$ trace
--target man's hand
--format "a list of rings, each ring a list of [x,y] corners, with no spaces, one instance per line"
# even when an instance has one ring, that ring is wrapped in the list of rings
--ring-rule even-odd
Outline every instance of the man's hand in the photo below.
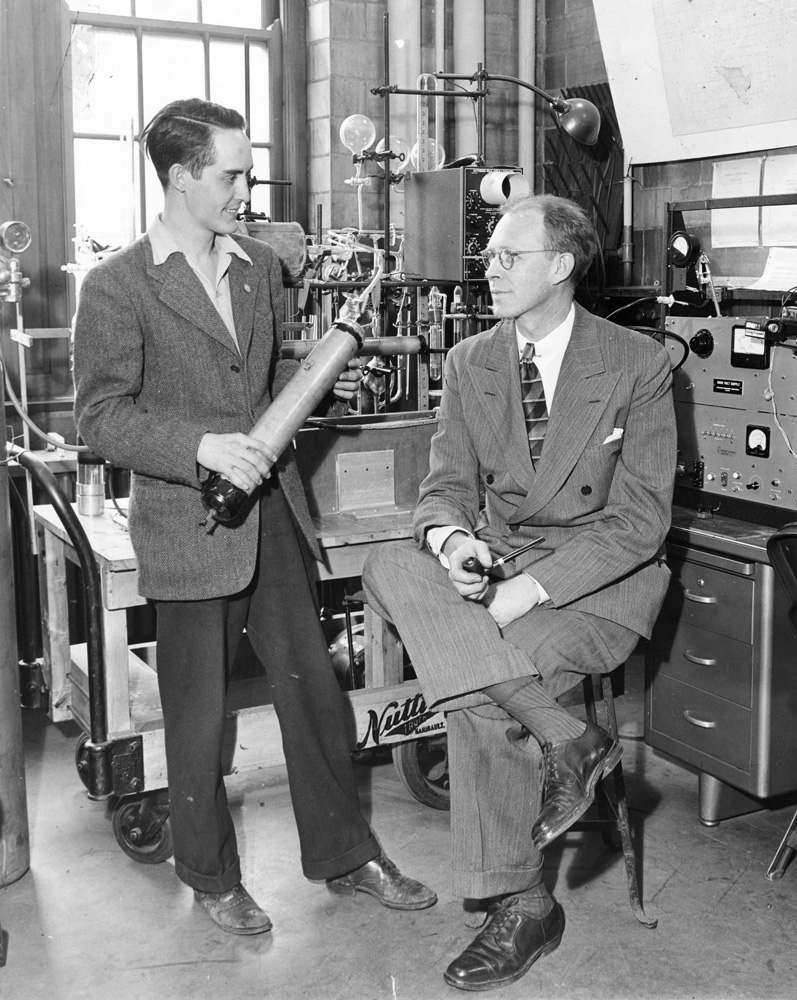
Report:
[[[449,578],[457,591],[463,598],[479,601],[488,589],[489,581],[484,573],[467,569],[462,564],[472,558],[485,570],[492,565],[492,556],[486,543],[460,532],[455,532],[445,540],[442,551],[449,561]]]
[[[540,596],[537,584],[528,576],[522,572],[510,578],[493,583],[489,586],[482,602],[498,625],[502,629],[525,614],[539,603]]]
[[[339,375],[338,380],[333,387],[333,392],[336,397],[343,401],[350,401],[356,397],[358,391],[359,383],[362,379],[361,362],[356,358],[352,358],[348,363],[348,367]]]
[[[273,451],[257,439],[242,433],[215,434],[207,432],[201,439],[197,452],[197,462],[209,470],[220,473],[238,488],[250,493],[270,475],[270,468],[278,460]]]

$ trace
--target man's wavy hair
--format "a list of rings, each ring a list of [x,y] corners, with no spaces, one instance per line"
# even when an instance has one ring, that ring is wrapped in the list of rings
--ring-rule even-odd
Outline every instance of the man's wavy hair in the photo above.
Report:
[[[214,162],[216,154],[215,143],[215,133],[219,130],[245,130],[246,121],[238,112],[215,103],[196,98],[172,101],[156,114],[143,131],[141,140],[163,187],[167,188],[169,168],[176,163],[184,165],[193,177],[198,178],[205,167]]]
[[[553,195],[530,195],[507,201],[502,209],[502,215],[516,216],[534,212],[542,217],[546,248],[555,251],[571,253],[574,258],[574,267],[570,279],[574,289],[587,273],[593,260],[602,251],[594,225],[582,208],[571,200]]]

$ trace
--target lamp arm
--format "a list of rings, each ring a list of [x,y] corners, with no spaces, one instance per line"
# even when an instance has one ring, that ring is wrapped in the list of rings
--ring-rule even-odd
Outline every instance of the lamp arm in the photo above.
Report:
[[[529,90],[543,98],[558,112],[562,113],[568,110],[568,105],[563,98],[550,95],[536,86],[528,82],[512,76],[493,74],[481,69],[477,74],[469,76],[442,72],[433,74],[439,80],[466,80],[483,82],[494,80],[512,83]]]
[[[561,113],[568,110],[568,106],[566,102],[563,98],[550,95],[541,89],[534,85],[518,78],[510,76],[492,74],[484,72],[481,77],[486,80],[494,80],[512,83],[529,90],[546,100],[552,107],[556,111]]]

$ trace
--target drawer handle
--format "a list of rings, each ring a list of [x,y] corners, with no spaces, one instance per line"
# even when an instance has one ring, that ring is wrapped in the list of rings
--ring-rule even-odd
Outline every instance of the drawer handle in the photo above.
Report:
[[[683,710],[683,717],[691,724],[697,727],[707,729],[712,729],[716,727],[716,722],[696,718],[692,716],[689,710]]]
[[[716,597],[694,594],[686,588],[684,592],[686,599],[697,603],[710,604],[717,604],[717,599]]]
[[[682,655],[686,659],[690,662],[698,665],[709,666],[713,666],[717,665],[717,659],[712,659],[702,658],[694,655],[689,650],[685,650]]]

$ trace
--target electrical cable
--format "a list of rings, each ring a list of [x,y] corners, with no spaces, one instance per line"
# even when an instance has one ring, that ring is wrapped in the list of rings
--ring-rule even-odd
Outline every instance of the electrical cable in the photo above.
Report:
[[[773,420],[779,431],[786,445],[787,449],[793,458],[797,459],[797,454],[792,446],[787,434],[779,419],[775,399],[775,393],[772,384],[772,380],[774,365],[774,360],[776,352],[773,349],[768,372],[768,396],[772,408]]]
[[[611,319],[614,316],[623,311],[646,301],[657,301],[658,296],[654,296],[644,296],[624,304],[615,309],[604,317],[603,318],[607,320]]]
[[[681,368],[690,354],[691,350],[686,340],[678,335],[666,329],[642,326],[633,326],[628,328],[646,334],[660,334],[676,341],[682,346],[684,352],[683,356],[676,364],[672,366],[672,372],[673,374]]]
[[[38,427],[25,411],[14,390],[9,377],[7,366],[0,350],[0,363],[7,392],[16,411],[25,424],[39,437],[54,447],[75,452],[84,452],[90,450],[84,445],[72,445],[51,436]]]

